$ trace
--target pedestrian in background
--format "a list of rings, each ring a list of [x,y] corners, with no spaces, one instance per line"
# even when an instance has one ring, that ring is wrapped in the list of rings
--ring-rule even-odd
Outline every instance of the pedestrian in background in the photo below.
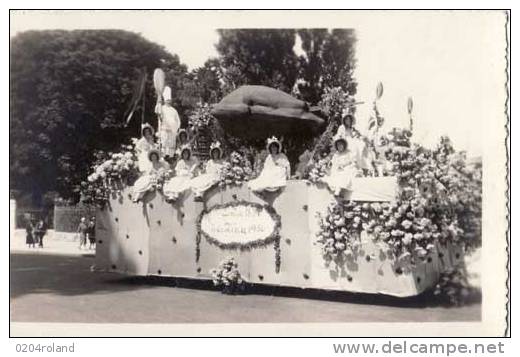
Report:
[[[26,243],[29,249],[30,247],[34,248],[35,246],[34,236],[33,234],[34,226],[32,222],[31,218],[30,216],[26,218],[25,226],[26,232]]]
[[[88,235],[89,245],[89,249],[94,249],[96,240],[95,235],[95,227],[96,229],[95,217],[91,217],[90,221],[88,224]]]
[[[37,241],[40,248],[43,248],[43,239],[46,233],[47,229],[46,225],[43,219],[40,219],[36,225],[34,230],[34,234],[36,241]]]
[[[79,234],[80,242],[79,249],[82,249],[82,247],[86,247],[87,236],[88,232],[88,226],[86,222],[86,218],[85,217],[81,217],[80,223],[79,223],[77,231]]]

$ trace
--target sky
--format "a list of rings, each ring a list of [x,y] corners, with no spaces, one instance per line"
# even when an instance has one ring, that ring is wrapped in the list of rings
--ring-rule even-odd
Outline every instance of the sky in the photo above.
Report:
[[[27,12],[11,12],[11,37],[21,31],[51,29],[122,29],[139,33],[146,38],[163,46],[169,51],[176,54],[191,69],[201,66],[208,58],[217,56],[215,45],[218,40],[217,28],[314,28],[354,28],[357,34],[356,55],[357,63],[354,75],[358,83],[357,101],[365,102],[357,107],[357,126],[363,133],[367,126],[378,81],[383,83],[384,92],[378,106],[386,121],[384,131],[408,125],[407,99],[413,97],[414,140],[431,148],[441,135],[449,135],[457,149],[468,151],[469,157],[482,154],[489,122],[503,119],[505,68],[504,16],[501,12],[441,11],[426,12],[410,11],[346,11],[324,12],[272,11],[268,12],[220,11],[65,11]]]

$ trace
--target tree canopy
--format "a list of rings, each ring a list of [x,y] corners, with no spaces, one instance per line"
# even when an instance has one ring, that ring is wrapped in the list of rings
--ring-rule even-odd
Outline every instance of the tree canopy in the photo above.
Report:
[[[302,99],[312,103],[317,103],[320,99],[326,88],[340,87],[351,95],[355,95],[356,91],[356,83],[353,77],[353,71],[355,66],[354,47],[356,39],[354,30],[348,29],[334,29],[330,31],[326,29],[304,29],[296,31],[301,40],[301,46],[305,54],[299,56],[299,67],[300,65],[299,77],[302,81],[297,84],[300,95]]]
[[[293,50],[295,42],[295,30],[269,29],[227,29],[218,31],[220,38],[216,46],[220,57],[225,83],[228,87],[226,93],[238,87],[247,84],[269,86],[286,92],[290,92],[297,78],[298,72],[298,58]]]
[[[129,139],[130,134],[136,135],[141,120],[135,118],[129,127],[125,128],[124,113],[128,106],[139,71],[144,67],[148,73],[146,96],[146,118],[152,120],[155,101],[151,74],[154,68],[161,66],[166,69],[171,77],[182,76],[188,71],[180,62],[178,57],[170,54],[160,46],[148,41],[138,34],[116,30],[79,30],[75,31],[27,31],[12,38],[10,45],[10,175],[11,187],[34,194],[37,199],[45,191],[56,191],[66,198],[72,194],[71,189],[81,181],[88,170],[96,150],[113,150]]]
[[[353,96],[356,91],[356,84],[352,76],[355,64],[354,47],[356,39],[354,30],[348,29],[238,29],[219,30],[220,38],[216,48],[220,56],[221,76],[224,83],[224,92],[227,93],[242,85],[248,84],[269,86],[290,93],[294,93],[301,99],[313,104],[317,104],[326,88],[340,87]],[[298,35],[301,41],[301,49],[295,48]],[[297,50],[303,51],[297,54]]]

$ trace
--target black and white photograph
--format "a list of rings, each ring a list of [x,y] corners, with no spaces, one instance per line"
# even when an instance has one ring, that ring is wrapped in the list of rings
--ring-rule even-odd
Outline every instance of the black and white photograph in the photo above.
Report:
[[[508,157],[506,144],[508,116],[509,12],[500,10],[300,11],[204,10],[11,10],[9,44],[9,188],[10,210],[9,265],[9,315],[11,336],[357,336],[503,336],[507,333],[508,227]]]

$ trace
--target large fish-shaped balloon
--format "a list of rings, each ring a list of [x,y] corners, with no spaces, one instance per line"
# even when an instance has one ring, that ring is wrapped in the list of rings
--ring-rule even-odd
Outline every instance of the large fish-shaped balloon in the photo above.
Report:
[[[297,99],[286,93],[270,87],[255,85],[246,85],[239,88],[229,94],[213,107],[211,114],[216,117],[227,132],[237,137],[259,138],[271,135],[287,135],[316,134],[324,129],[325,121],[311,111],[307,103]]]

